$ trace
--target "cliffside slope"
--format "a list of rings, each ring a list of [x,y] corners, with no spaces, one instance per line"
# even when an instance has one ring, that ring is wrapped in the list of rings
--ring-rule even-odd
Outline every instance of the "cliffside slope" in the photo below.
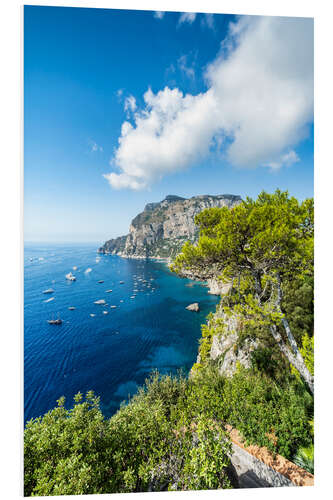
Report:
[[[118,255],[123,257],[142,258],[173,258],[179,253],[185,241],[195,242],[198,238],[198,229],[194,222],[194,217],[206,208],[226,206],[230,208],[242,202],[241,196],[226,194],[222,195],[205,195],[195,196],[189,199],[169,194],[163,201],[156,203],[148,203],[142,212],[133,219],[130,226],[128,235],[109,240],[97,251],[100,253]]]

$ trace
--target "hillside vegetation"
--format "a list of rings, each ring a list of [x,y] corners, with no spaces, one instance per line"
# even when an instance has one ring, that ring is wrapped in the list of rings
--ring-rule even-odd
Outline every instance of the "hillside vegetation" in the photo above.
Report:
[[[229,459],[231,444],[225,429],[226,423],[236,427],[248,443],[265,446],[313,472],[313,394],[314,390],[313,345],[313,199],[300,203],[286,193],[278,191],[271,195],[262,192],[256,201],[248,199],[232,208],[210,208],[196,216],[195,223],[201,229],[198,244],[186,243],[173,265],[174,272],[182,273],[184,268],[191,270],[197,275],[208,266],[214,266],[220,279],[230,282],[229,291],[222,297],[215,313],[202,328],[202,337],[199,347],[199,362],[194,365],[191,375],[162,376],[155,372],[132,399],[124,403],[116,414],[109,419],[104,418],[99,407],[99,399],[90,391],[84,398],[79,392],[72,408],[67,409],[63,397],[58,402],[58,406],[45,415],[28,423],[24,435],[24,451],[25,495],[47,495],[230,488],[234,486]],[[238,335],[233,350],[241,349],[249,339],[256,342],[257,348],[251,351],[251,362],[248,369],[238,363],[232,377],[221,371],[221,359],[212,359],[210,354],[213,337],[227,335],[226,321],[233,317],[237,319]]]

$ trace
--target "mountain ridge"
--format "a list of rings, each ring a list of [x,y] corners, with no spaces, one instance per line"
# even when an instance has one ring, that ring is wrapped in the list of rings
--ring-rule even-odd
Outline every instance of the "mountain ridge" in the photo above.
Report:
[[[198,238],[198,229],[194,222],[194,217],[203,210],[207,208],[227,206],[229,209],[243,201],[239,195],[224,194],[220,195],[201,195],[185,198],[175,195],[167,195],[162,201],[147,203],[144,208],[130,223],[129,234],[108,240],[98,249],[98,253],[116,255],[127,258],[172,259],[180,252],[184,242],[188,240],[194,243]]]

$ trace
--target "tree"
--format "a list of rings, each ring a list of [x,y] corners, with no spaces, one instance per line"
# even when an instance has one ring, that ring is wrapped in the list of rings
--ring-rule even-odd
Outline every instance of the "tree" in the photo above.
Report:
[[[200,237],[197,245],[186,243],[170,268],[181,275],[190,273],[194,276],[208,278],[217,278],[231,281],[233,285],[232,289],[237,295],[238,300],[234,307],[234,312],[243,316],[249,325],[260,324],[268,329],[282,353],[300,374],[313,394],[315,380],[307,368],[296,342],[283,306],[283,291],[287,283],[313,273],[313,258],[314,224],[313,199],[307,199],[301,203],[286,192],[276,191],[273,195],[263,191],[255,201],[249,197],[239,205],[231,209],[226,207],[206,209],[195,217],[195,222],[200,228]]]

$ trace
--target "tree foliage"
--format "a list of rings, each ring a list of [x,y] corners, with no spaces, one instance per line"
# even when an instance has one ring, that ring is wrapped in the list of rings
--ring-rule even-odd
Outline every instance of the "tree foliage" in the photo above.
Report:
[[[226,207],[207,209],[196,216],[195,221],[200,229],[200,237],[197,245],[185,244],[180,255],[175,260],[171,269],[179,274],[190,271],[194,276],[207,275],[232,282],[232,308],[224,301],[224,312],[242,317],[242,323],[250,329],[254,327],[270,332],[282,353],[301,375],[313,393],[313,378],[305,364],[295,338],[299,338],[302,330],[312,326],[312,321],[305,325],[292,303],[295,299],[288,301],[298,284],[302,285],[297,294],[306,298],[310,310],[313,306],[313,246],[314,226],[313,199],[307,199],[301,203],[287,193],[277,190],[273,195],[263,191],[254,202],[250,197],[241,204],[230,209]]]

